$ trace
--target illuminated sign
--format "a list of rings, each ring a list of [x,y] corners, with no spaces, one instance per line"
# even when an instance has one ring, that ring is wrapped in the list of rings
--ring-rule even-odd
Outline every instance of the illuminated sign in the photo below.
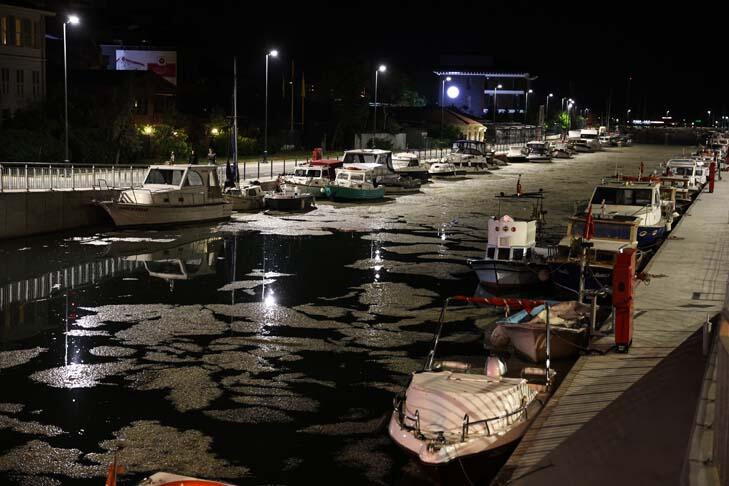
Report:
[[[116,70],[134,70],[151,71],[159,75],[176,86],[176,74],[177,70],[176,55],[175,51],[130,50],[116,50]]]

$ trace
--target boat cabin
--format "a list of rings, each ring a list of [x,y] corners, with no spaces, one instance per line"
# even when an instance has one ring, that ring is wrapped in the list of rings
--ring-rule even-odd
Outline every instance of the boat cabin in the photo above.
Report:
[[[313,168],[320,168],[322,172],[321,176],[330,178],[328,180],[334,180],[336,176],[336,169],[343,167],[343,162],[337,159],[321,159],[319,160],[313,160],[308,164]]]
[[[683,158],[681,159],[670,159],[666,164],[666,175],[673,176],[679,176],[688,180],[689,189],[694,190],[699,190],[706,181],[706,176],[704,172],[703,162],[700,167],[698,160],[687,158]]]
[[[591,200],[593,214],[598,213],[633,216],[639,217],[641,225],[655,225],[659,224],[662,214],[660,183],[655,181],[638,182],[626,181],[616,181],[604,183],[595,187]]]
[[[492,146],[483,141],[473,140],[456,140],[452,146],[452,152],[456,153],[480,156],[492,156],[494,151]]]
[[[497,260],[513,260],[517,261],[526,260],[531,260],[532,256],[532,251],[536,244],[537,224],[537,220],[516,220],[510,216],[505,215],[500,218],[492,217],[488,222],[488,241],[487,246],[486,259]]]
[[[342,160],[344,168],[346,168],[352,164],[379,164],[385,167],[390,172],[394,172],[392,161],[392,152],[387,150],[377,149],[355,149],[346,151]]]
[[[166,205],[195,205],[211,203],[222,199],[222,191],[217,172],[217,166],[211,165],[200,165],[181,164],[177,165],[152,165],[147,171],[142,187],[122,191],[119,201],[124,203]]]
[[[336,173],[334,167],[320,166],[310,164],[297,167],[291,176],[296,179],[308,180],[313,179],[324,179],[328,181],[334,180]]]
[[[338,169],[336,175],[335,184],[344,187],[354,187],[361,188],[367,185],[373,188],[374,184],[374,172],[365,168],[352,168],[348,168]]]
[[[601,267],[612,270],[617,255],[623,248],[637,248],[637,237],[640,219],[636,217],[623,215],[600,216],[593,214],[594,232],[590,241],[592,245],[587,254],[588,262],[591,266]],[[578,262],[580,258],[579,251],[573,242],[584,235],[585,217],[576,216],[569,219],[566,236],[559,242],[554,262]]]

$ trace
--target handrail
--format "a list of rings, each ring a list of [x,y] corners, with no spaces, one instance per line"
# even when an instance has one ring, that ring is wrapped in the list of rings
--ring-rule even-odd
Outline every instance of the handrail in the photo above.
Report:
[[[136,168],[148,168],[151,164],[109,164],[87,163],[54,162],[28,162],[6,161],[2,161],[0,166],[35,166],[50,167],[48,166],[71,168],[72,166],[79,167],[94,167]]]

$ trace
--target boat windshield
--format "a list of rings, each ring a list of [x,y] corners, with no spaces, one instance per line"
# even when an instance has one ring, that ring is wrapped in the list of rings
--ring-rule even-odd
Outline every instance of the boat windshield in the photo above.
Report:
[[[307,172],[307,177],[310,177],[317,178],[321,177],[321,170],[317,170],[309,169]]]
[[[343,164],[357,163],[381,163],[378,159],[378,155],[369,153],[346,153],[344,157]]]
[[[184,170],[178,169],[172,169],[154,168],[150,170],[144,183],[147,184],[170,185],[179,186],[182,180]]]
[[[294,176],[299,177],[305,177],[306,175],[306,169],[296,169],[294,173]]]
[[[631,225],[614,223],[610,222],[602,221],[596,219],[594,222],[594,233],[593,237],[598,238],[605,238],[623,240],[629,241],[631,237]],[[572,228],[572,236],[579,236],[584,234],[584,220],[574,221]]]
[[[597,187],[591,201],[593,205],[600,205],[604,202],[608,205],[617,205],[640,206],[651,205],[653,189],[622,188]]]
[[[360,181],[360,182],[364,181],[364,174],[352,174],[351,173],[350,180],[355,181]]]
[[[683,176],[692,176],[693,174],[693,167],[673,167],[669,166],[673,174]]]
[[[598,135],[593,133],[583,133],[585,132],[581,133],[581,138],[586,139],[590,139],[590,140],[599,138],[598,137]]]

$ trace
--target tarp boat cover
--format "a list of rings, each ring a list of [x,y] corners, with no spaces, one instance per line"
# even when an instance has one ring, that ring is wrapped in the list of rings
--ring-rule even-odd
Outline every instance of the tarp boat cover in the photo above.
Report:
[[[436,439],[442,436],[448,442],[461,442],[463,430],[464,418],[468,414],[469,427],[468,437],[497,435],[509,430],[513,424],[523,421],[525,417],[520,413],[515,413],[530,403],[537,393],[527,385],[526,379],[509,378],[493,379],[485,375],[458,373],[447,371],[415,373],[405,398],[406,425],[413,426],[416,413],[419,420],[420,433],[427,439]],[[485,423],[475,423],[486,419],[495,419]]]

